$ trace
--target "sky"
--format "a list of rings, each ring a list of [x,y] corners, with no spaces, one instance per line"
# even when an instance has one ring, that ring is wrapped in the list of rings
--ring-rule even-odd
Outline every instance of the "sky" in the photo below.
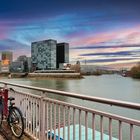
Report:
[[[140,0],[74,0],[4,0],[0,2],[0,51],[12,51],[14,55],[14,59],[20,55],[24,55],[31,56],[31,42],[42,40],[51,39],[57,40],[59,42],[68,42],[70,45],[70,62],[75,62],[79,60],[82,63],[97,65],[119,66],[119,65],[128,64],[128,66],[135,63],[140,62]]]

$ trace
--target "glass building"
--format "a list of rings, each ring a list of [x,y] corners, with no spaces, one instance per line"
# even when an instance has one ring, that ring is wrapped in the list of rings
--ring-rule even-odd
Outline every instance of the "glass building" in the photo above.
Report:
[[[69,63],[69,44],[67,43],[58,43],[58,45],[56,40],[48,39],[50,40],[46,40],[35,42],[34,41],[31,45],[31,57],[32,69],[33,71],[38,70],[42,70],[57,69],[59,68],[59,64],[65,63]]]
[[[33,72],[35,70],[43,70],[52,69],[56,69],[56,46],[57,42],[56,40],[48,39],[50,40],[46,40],[35,42],[34,41],[31,45],[31,60]]]
[[[57,46],[57,68],[59,68],[59,64],[68,63],[69,63],[69,44],[67,43],[58,43]]]

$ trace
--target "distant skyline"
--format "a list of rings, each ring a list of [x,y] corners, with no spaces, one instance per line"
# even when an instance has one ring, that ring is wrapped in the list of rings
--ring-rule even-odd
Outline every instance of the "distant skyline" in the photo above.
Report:
[[[84,63],[86,61],[87,64],[102,65],[123,66],[123,62],[126,66],[140,61],[140,5],[140,0],[86,0],[72,0],[68,1],[64,0],[21,0],[6,0],[1,2],[0,7],[0,51],[13,51],[14,57],[18,57],[20,55],[25,55],[30,56],[31,42],[40,40],[53,39],[59,42],[68,42],[70,45],[70,61],[74,62],[78,60]]]

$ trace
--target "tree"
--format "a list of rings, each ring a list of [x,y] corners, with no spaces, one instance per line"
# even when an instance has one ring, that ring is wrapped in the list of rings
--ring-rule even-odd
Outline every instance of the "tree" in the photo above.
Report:
[[[135,78],[140,78],[140,63],[138,63],[137,66],[132,67],[130,72],[132,77]]]

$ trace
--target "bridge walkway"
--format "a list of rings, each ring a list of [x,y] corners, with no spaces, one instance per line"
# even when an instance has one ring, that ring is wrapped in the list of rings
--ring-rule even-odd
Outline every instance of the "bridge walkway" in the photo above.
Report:
[[[2,125],[2,127],[0,129],[0,140],[20,140],[14,136],[11,131],[9,126],[8,126],[7,122],[3,122]],[[24,134],[20,139],[21,140],[32,140],[30,137]]]

